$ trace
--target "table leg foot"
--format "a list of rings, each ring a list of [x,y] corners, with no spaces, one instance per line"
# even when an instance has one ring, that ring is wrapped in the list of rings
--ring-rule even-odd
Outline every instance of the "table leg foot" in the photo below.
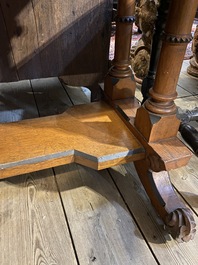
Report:
[[[164,223],[167,230],[172,236],[175,239],[179,242],[187,242],[193,239],[196,232],[196,225],[191,210],[186,207],[184,203],[180,200],[175,191],[170,180],[169,175],[167,171],[155,172],[150,170],[146,160],[141,160],[134,162],[136,170],[145,189],[155,209],[162,219]]]

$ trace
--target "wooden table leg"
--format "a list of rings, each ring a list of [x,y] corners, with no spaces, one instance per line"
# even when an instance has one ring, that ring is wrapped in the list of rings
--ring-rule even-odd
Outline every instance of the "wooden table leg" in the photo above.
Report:
[[[143,80],[141,88],[142,96],[143,94],[143,99],[142,104],[147,98],[148,100],[149,93],[149,89],[153,87],[154,81],[155,79],[157,66],[160,54],[162,43],[162,37],[161,39],[164,30],[167,19],[168,12],[171,0],[161,0],[158,9],[158,13],[155,25],[155,28],[152,43],[151,54],[150,58],[148,74],[147,75]]]
[[[174,100],[177,96],[176,87],[187,44],[191,39],[191,28],[197,7],[197,0],[172,0],[167,21],[160,55],[154,85],[150,92],[150,98],[146,101],[142,107],[138,109],[135,121],[135,126],[139,132],[148,142],[147,156],[144,160],[135,162],[136,169],[145,188],[154,206],[160,215],[173,237],[181,241],[188,241],[194,237],[195,229],[195,223],[191,212],[178,198],[170,182],[168,172],[160,168],[159,157],[149,155],[149,148],[153,147],[156,143],[176,137],[180,122],[176,117],[176,108]]]
[[[116,29],[115,46],[115,50],[114,59],[112,63],[112,66],[105,80],[105,94],[112,100],[124,98],[133,97],[135,92],[135,84],[134,80],[130,66],[130,59],[129,61],[132,30],[132,25],[134,21],[135,4],[135,0],[123,0],[118,2],[117,16],[116,21]]]

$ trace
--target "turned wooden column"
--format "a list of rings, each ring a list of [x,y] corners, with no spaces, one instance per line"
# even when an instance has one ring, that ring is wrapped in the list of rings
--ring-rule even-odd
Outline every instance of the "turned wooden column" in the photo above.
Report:
[[[171,0],[160,0],[160,4],[158,8],[158,12],[157,19],[156,18],[154,33],[152,43],[150,59],[149,68],[147,76],[143,79],[141,90],[143,96],[143,100],[142,102],[143,104],[147,98],[148,100],[149,90],[149,89],[153,87],[154,82],[156,73],[157,66],[160,54],[162,43],[162,37],[167,19],[168,12]]]
[[[135,83],[133,77],[132,71],[130,67],[130,59],[129,61],[131,44],[132,30],[132,25],[134,21],[135,5],[135,0],[118,0],[118,5],[116,23],[115,48],[114,59],[112,63],[112,66],[105,80],[105,94],[112,100],[124,98],[133,97],[135,90]]]
[[[186,242],[194,238],[196,225],[192,213],[178,197],[173,188],[169,177],[168,170],[177,168],[186,165],[191,155],[184,145],[178,147],[181,143],[177,138],[177,133],[179,128],[180,122],[176,116],[176,107],[174,101],[177,95],[176,91],[176,87],[187,44],[191,39],[191,28],[197,7],[197,0],[172,0],[171,2],[164,34],[163,33],[162,45],[153,88],[150,89],[150,97],[137,111],[134,124],[137,131],[137,135],[144,145],[146,153],[143,160],[134,161],[135,167],[143,185],[152,203],[164,222],[166,229],[170,232],[172,236],[180,242]],[[168,160],[172,166],[167,167]],[[178,154],[180,157],[178,160]]]
[[[146,109],[154,113],[159,114],[171,114],[176,112],[176,107],[173,100],[177,97],[176,88],[177,83],[178,79],[185,53],[188,42],[192,39],[191,34],[191,29],[194,18],[197,5],[197,0],[173,0],[171,3],[170,10],[167,21],[163,38],[163,42],[156,75],[155,82],[153,87],[150,91],[150,99],[146,101],[145,105]]]
[[[135,121],[135,125],[148,141],[154,141],[176,136],[177,132],[179,128],[180,122],[176,117],[176,107],[174,100],[177,96],[176,88],[179,76],[187,45],[192,38],[191,33],[191,29],[197,7],[197,0],[171,0],[170,7],[164,33],[162,39],[162,46],[158,63],[154,85],[149,91],[150,98],[146,100],[142,107],[138,109]],[[153,125],[149,126],[144,125],[149,123]]]

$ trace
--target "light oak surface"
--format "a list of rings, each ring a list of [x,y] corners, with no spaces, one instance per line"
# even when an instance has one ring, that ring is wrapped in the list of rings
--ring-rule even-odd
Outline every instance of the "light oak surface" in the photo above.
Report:
[[[114,111],[113,109],[103,102],[87,104],[72,107],[62,114],[36,119],[30,119],[25,121],[1,124],[0,129],[1,138],[0,145],[1,151],[4,155],[0,158],[0,178],[2,178],[30,172],[59,165],[75,162],[96,169],[103,169],[121,163],[133,161],[144,158],[144,149]],[[13,152],[9,151],[13,148]]]

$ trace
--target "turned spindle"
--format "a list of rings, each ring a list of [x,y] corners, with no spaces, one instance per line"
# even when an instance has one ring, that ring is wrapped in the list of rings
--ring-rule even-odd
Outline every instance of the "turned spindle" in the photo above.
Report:
[[[152,43],[151,51],[151,55],[150,59],[149,68],[147,76],[143,79],[141,90],[143,96],[143,100],[142,103],[144,103],[148,97],[149,93],[149,89],[153,87],[154,81],[155,79],[157,66],[160,54],[162,43],[162,36],[165,26],[167,19],[168,12],[171,0],[161,0],[158,9],[158,13],[156,21],[155,26]]]
[[[159,114],[171,114],[176,112],[176,107],[173,100],[177,97],[176,88],[179,75],[184,57],[187,45],[192,39],[191,33],[191,29],[192,25],[195,15],[194,11],[197,7],[197,0],[191,1],[189,6],[189,0],[176,0],[171,2],[170,10],[167,21],[163,38],[163,42],[160,56],[159,61],[157,68],[157,72],[153,88],[150,91],[150,99],[146,101],[145,106],[148,110],[154,113]]]
[[[130,67],[130,54],[132,31],[132,27],[134,20],[135,4],[135,0],[124,0],[118,2],[118,8],[117,10],[116,25],[115,46],[114,59],[112,63],[112,66],[105,80],[105,94],[112,100],[133,97],[135,92],[135,84],[131,68]]]

